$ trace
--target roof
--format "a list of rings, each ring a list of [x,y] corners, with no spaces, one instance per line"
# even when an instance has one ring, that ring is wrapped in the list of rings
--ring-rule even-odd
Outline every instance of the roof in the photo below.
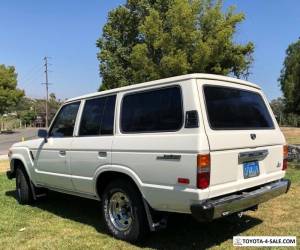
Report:
[[[261,88],[258,85],[251,83],[247,81],[231,77],[224,76],[211,74],[195,73],[193,74],[189,74],[178,76],[167,78],[151,81],[127,86],[108,90],[84,95],[66,100],[66,102],[70,102],[83,99],[91,98],[97,96],[104,95],[121,92],[131,90],[159,85],[163,83],[168,83],[186,80],[193,79],[199,79],[216,80],[235,83],[252,87],[259,89]]]

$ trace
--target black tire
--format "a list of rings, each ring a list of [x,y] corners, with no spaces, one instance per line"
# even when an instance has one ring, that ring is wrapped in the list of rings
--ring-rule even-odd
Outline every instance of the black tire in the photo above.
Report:
[[[141,195],[139,191],[133,184],[128,181],[121,179],[110,182],[106,187],[102,195],[102,202],[101,204],[103,216],[106,226],[111,235],[113,235],[115,238],[131,242],[139,241],[143,239],[149,228],[146,215],[144,206]],[[128,199],[130,203],[130,213],[131,222],[128,228],[121,230],[117,227],[111,218],[110,207],[113,201],[109,200],[113,197],[112,196],[118,194],[123,193]],[[129,210],[128,208],[125,210]]]
[[[16,170],[16,187],[17,199],[19,203],[20,204],[24,205],[27,204],[31,204],[33,201],[33,196],[30,184],[30,181],[27,175],[27,174],[22,168],[18,167]]]

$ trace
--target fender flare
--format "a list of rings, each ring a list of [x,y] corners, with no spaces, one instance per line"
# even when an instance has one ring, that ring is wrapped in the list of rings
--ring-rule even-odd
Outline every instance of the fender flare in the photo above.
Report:
[[[28,160],[32,166],[34,165],[31,158],[30,159],[30,154],[28,148],[21,148],[26,151],[26,156],[27,154],[28,159],[25,159],[24,155],[20,153],[13,153],[10,158],[10,167],[13,172],[15,171],[15,167],[13,163],[14,160],[18,160],[21,161],[28,176],[31,181],[33,181],[32,178],[32,174],[30,170],[28,164]]]
[[[101,174],[105,173],[106,172],[116,172],[124,174],[128,176],[135,183],[139,190],[143,198],[145,198],[145,197],[142,186],[143,186],[143,183],[136,173],[131,169],[127,167],[119,165],[106,165],[99,167],[96,171],[93,179],[94,185],[94,190],[98,197],[97,187],[97,181]],[[100,197],[97,198],[101,199],[100,198]]]

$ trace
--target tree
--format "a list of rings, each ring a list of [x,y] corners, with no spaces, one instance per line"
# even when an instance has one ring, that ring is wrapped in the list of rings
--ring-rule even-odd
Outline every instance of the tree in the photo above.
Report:
[[[271,101],[270,104],[270,105],[275,116],[279,124],[282,125],[284,121],[285,117],[285,100],[283,98],[279,97],[278,98]]]
[[[33,99],[26,97],[24,97],[18,104],[15,108],[17,112],[18,117],[22,122],[27,124],[28,125],[33,124],[37,117],[42,117],[43,120],[45,120],[46,111],[45,106],[45,100],[43,99]],[[56,95],[54,93],[50,93],[49,97],[50,97],[48,102],[49,120],[53,118],[56,113],[62,102],[61,101],[56,99]]]
[[[26,110],[19,112],[20,114],[20,118],[22,122],[22,124],[26,124],[26,126],[28,125],[32,125],[32,124],[35,120],[37,116],[36,112],[33,110]]]
[[[50,93],[50,97],[48,105],[49,113],[49,121],[51,121],[55,115],[57,111],[61,105],[62,104],[61,100],[57,100],[56,95],[54,93]]]
[[[279,79],[282,91],[286,100],[287,109],[289,112],[293,112],[300,115],[300,37],[297,42],[291,44],[286,51],[286,57],[283,64],[283,68],[281,71],[281,75]]]
[[[120,6],[109,13],[108,20],[104,27],[102,36],[97,42],[97,46],[100,50],[98,57],[100,64],[100,73],[102,80],[101,90],[113,88],[161,78],[196,72],[212,73],[225,75],[232,74],[238,77],[246,76],[252,61],[253,44],[250,42],[244,45],[236,44],[233,40],[237,25],[244,20],[244,14],[235,12],[232,6],[223,13],[222,8],[222,1],[204,0],[128,0],[126,4]]]
[[[23,91],[19,89],[17,89],[17,72],[16,74],[15,69],[12,65],[7,67],[1,63],[0,68],[0,115],[2,115],[13,106],[17,105],[18,103],[24,95]]]
[[[17,114],[17,116],[22,122],[22,124],[30,125],[33,123],[37,116],[35,106],[35,100],[27,97],[23,97],[17,105],[16,104],[15,110]]]

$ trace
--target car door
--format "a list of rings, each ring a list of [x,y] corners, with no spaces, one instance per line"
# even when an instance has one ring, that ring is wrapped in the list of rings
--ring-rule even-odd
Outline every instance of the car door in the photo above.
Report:
[[[198,85],[201,103],[203,110],[204,125],[209,142],[210,150],[211,167],[210,174],[210,196],[211,198],[228,193],[234,192],[273,181],[282,177],[283,173],[282,168],[284,139],[282,135],[266,99],[258,88],[251,86],[239,85],[234,83],[211,80],[200,80]]]
[[[93,178],[97,169],[100,167],[111,164],[111,150],[113,138],[115,105],[116,95],[110,95],[112,96],[99,97],[87,100],[84,101],[84,106],[80,120],[80,124],[77,132],[72,144],[72,150],[70,153],[70,162],[73,182],[76,192],[94,194],[94,185]]]
[[[81,102],[75,102],[68,104],[64,105],[59,111],[54,121],[51,126],[49,131],[49,135],[46,141],[39,148],[36,153],[36,171],[39,177],[39,182],[46,186],[59,189],[70,190],[74,190],[72,183],[69,165],[68,164],[68,159],[71,147],[76,119],[80,103]]]

